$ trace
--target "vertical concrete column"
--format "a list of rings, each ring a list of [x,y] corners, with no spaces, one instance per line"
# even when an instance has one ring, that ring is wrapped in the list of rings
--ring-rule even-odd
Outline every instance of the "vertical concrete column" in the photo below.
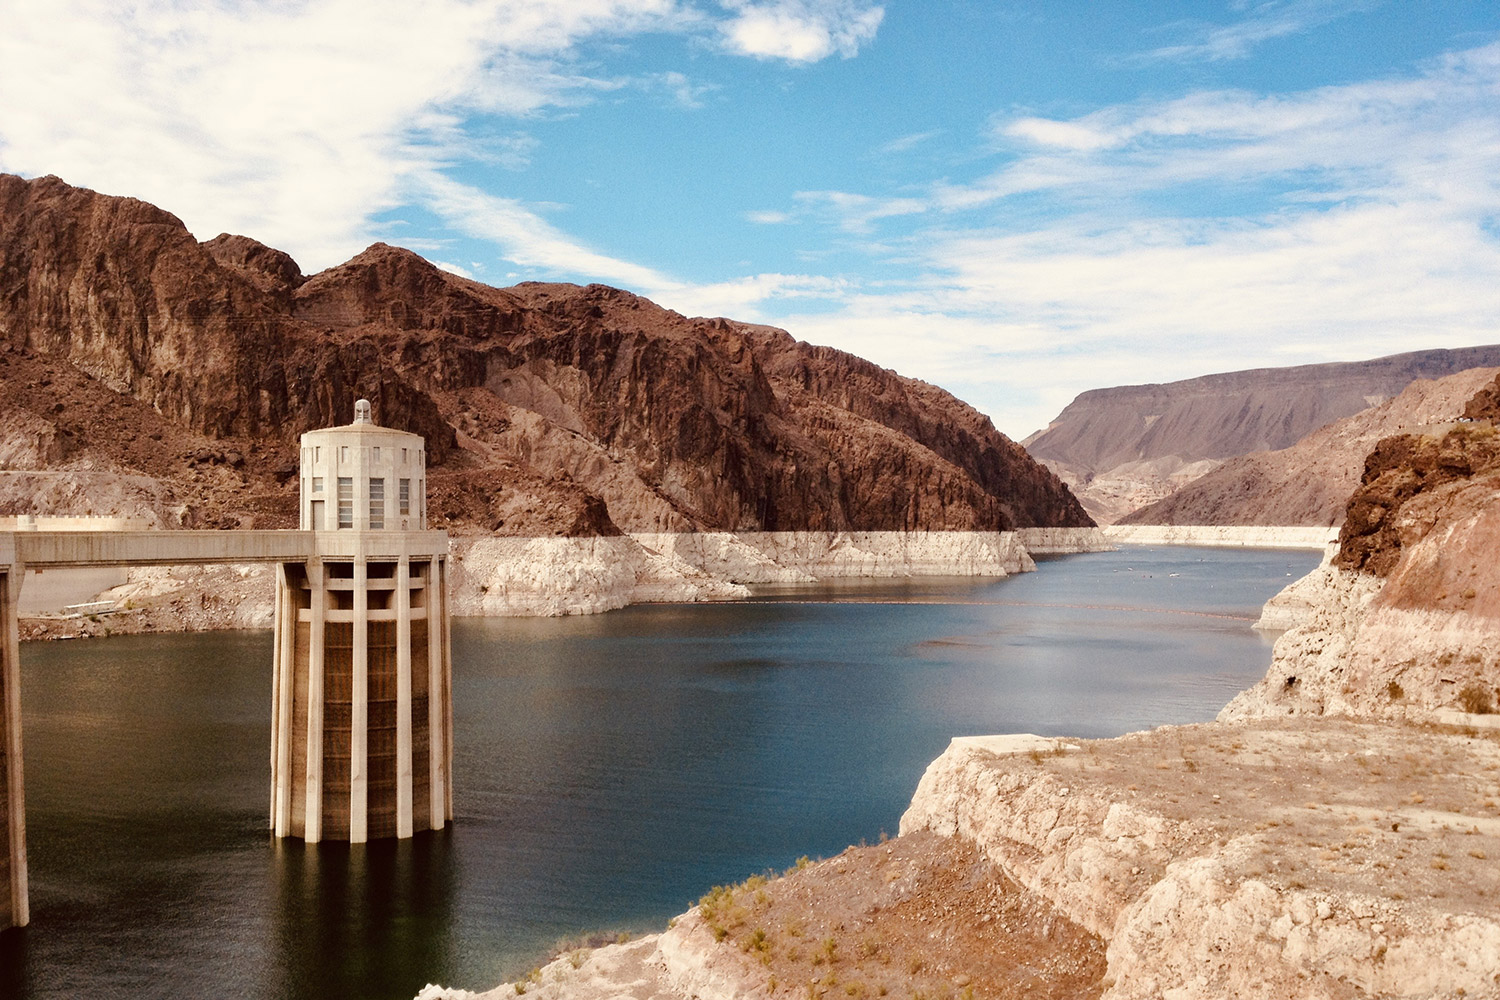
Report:
[[[452,780],[453,768],[453,717],[452,713],[453,691],[452,687],[451,630],[446,580],[446,560],[439,557],[440,576],[438,592],[440,598],[441,612],[443,679],[442,695],[443,713],[442,744],[444,748],[445,791],[443,817],[445,823],[453,818]]]
[[[270,779],[268,821],[271,831],[276,832],[279,800],[278,787],[283,772],[280,768],[281,723],[280,697],[284,659],[281,641],[285,618],[284,601],[286,587],[285,572],[279,563],[276,568],[273,607],[273,644],[271,718],[272,735],[270,750]]]
[[[304,840],[308,843],[320,842],[322,834],[322,758],[323,736],[325,615],[328,599],[324,563],[316,557],[306,564],[311,596],[311,616],[309,638],[306,773],[306,802]]]
[[[272,828],[277,837],[288,837],[291,833],[291,810],[294,763],[292,757],[295,672],[300,667],[295,661],[296,638],[299,602],[292,592],[285,565],[278,563],[274,655],[272,773]]]
[[[0,735],[5,751],[4,793],[6,804],[6,822],[0,836],[4,837],[9,877],[0,889],[6,896],[8,905],[0,911],[0,929],[10,926],[21,927],[29,923],[28,881],[24,806],[18,626],[18,603],[25,568],[17,563],[6,567],[0,567],[0,607]]]
[[[448,817],[446,782],[447,752],[444,726],[446,694],[444,687],[443,621],[445,610],[441,596],[443,592],[441,559],[434,554],[430,560],[426,594],[428,642],[429,700],[428,736],[430,780],[430,827],[435,830],[442,829]]]
[[[397,724],[396,765],[396,822],[398,839],[413,836],[413,748],[410,570],[409,556],[401,554],[397,566],[395,603],[396,615]]]
[[[368,596],[368,564],[365,555],[359,555],[354,560],[352,680],[350,753],[350,814],[349,839],[351,843],[365,843],[368,839],[368,719],[369,697],[368,647],[369,631]]]

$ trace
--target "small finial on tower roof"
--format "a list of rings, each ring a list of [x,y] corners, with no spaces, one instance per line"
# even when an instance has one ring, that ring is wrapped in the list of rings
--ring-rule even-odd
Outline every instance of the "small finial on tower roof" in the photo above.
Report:
[[[355,404],[354,418],[353,423],[358,424],[368,424],[372,423],[371,414],[371,403],[366,399],[358,399]]]

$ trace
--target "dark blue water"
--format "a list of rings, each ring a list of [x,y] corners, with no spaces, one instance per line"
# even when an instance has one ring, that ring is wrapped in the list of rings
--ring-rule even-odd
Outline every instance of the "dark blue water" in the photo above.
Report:
[[[600,930],[656,930],[711,885],[892,833],[923,769],[954,735],[1006,732],[1105,736],[1164,723],[1203,720],[1266,670],[1270,646],[1248,627],[1266,598],[1317,563],[1315,554],[1163,548],[1069,557],[1005,581],[942,580],[786,591],[735,604],[645,606],[588,618],[464,620],[454,622],[456,824],[444,833],[357,847],[276,842],[267,832],[271,636],[264,632],[120,638],[23,646],[23,705],[33,916],[30,928],[0,934],[0,997],[410,997],[428,981],[485,989],[538,963],[558,940]]]

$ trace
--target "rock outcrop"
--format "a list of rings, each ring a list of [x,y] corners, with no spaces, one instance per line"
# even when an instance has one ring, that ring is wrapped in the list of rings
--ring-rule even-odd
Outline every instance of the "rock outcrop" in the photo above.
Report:
[[[1191,524],[1332,526],[1342,524],[1348,497],[1359,484],[1366,456],[1380,439],[1392,435],[1442,426],[1459,419],[1473,394],[1494,377],[1495,368],[1477,368],[1434,380],[1415,380],[1395,398],[1319,429],[1290,447],[1274,451],[1261,451],[1231,459],[1165,498],[1121,518],[1120,524],[1158,525]]]
[[[1381,440],[1366,461],[1361,487],[1350,498],[1337,550],[1312,583],[1300,584],[1311,617],[1278,639],[1268,677],[1229,703],[1220,718],[1237,719],[1290,714],[1323,714],[1480,724],[1495,710],[1500,690],[1500,511],[1500,439],[1486,407],[1500,385],[1498,376],[1475,394],[1470,413],[1482,415],[1423,435],[1399,435]]]
[[[1080,395],[1046,428],[1024,441],[1030,452],[1056,470],[1076,491],[1090,512],[1100,523],[1111,523],[1174,492],[1228,460],[1250,453],[1287,448],[1314,430],[1393,397],[1416,379],[1435,379],[1475,367],[1500,365],[1500,346],[1407,353],[1363,362],[1261,369],[1212,375],[1173,383],[1092,390]],[[1198,519],[1172,523],[1313,523],[1299,520],[1223,521]]]
[[[75,188],[55,178],[0,177],[0,377],[8,402],[0,454],[12,469],[148,475],[162,482],[163,500],[152,510],[7,511],[3,513],[144,514],[194,526],[290,523],[295,513],[293,443],[303,430],[348,421],[355,396],[371,398],[378,422],[425,435],[432,463],[430,510],[438,524],[514,536],[606,536],[624,531],[990,531],[1092,523],[1064,486],[978,413],[943,391],[836,351],[800,343],[783,331],[720,319],[688,319],[617,288],[529,283],[499,290],[446,273],[411,252],[378,243],[343,265],[307,277],[289,256],[245,237],[224,235],[201,244],[170,214],[146,203]]]

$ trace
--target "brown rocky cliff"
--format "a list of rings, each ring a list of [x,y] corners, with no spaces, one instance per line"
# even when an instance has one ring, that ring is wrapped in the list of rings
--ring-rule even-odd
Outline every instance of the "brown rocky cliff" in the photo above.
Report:
[[[240,454],[239,476],[284,497],[283,520],[295,510],[284,454],[303,430],[348,421],[355,396],[371,397],[380,422],[424,434],[434,461],[431,510],[440,523],[521,534],[704,529],[962,529],[1086,525],[1089,520],[1066,489],[974,411],[945,393],[835,351],[798,344],[784,333],[721,320],[688,319],[620,289],[531,283],[499,290],[443,272],[410,252],[378,243],[341,266],[305,278],[292,258],[245,237],[223,235],[200,245],[175,217],[149,205],[70,187],[59,180],[0,176],[0,339],[29,360],[78,373],[158,414],[181,441],[161,450]],[[131,456],[102,439],[87,442],[92,466],[138,469]],[[234,483],[219,496],[226,511],[233,509]]]
[[[1457,520],[1462,509],[1487,507],[1500,491],[1500,438],[1491,419],[1500,393],[1500,376],[1472,397],[1464,412],[1484,415],[1476,422],[1460,422],[1435,435],[1405,434],[1383,438],[1366,459],[1360,487],[1350,497],[1335,564],[1341,568],[1386,577],[1395,570],[1405,548],[1422,539],[1439,524]],[[1427,596],[1435,599],[1439,589],[1433,589]],[[1481,539],[1487,546],[1493,539]]]

